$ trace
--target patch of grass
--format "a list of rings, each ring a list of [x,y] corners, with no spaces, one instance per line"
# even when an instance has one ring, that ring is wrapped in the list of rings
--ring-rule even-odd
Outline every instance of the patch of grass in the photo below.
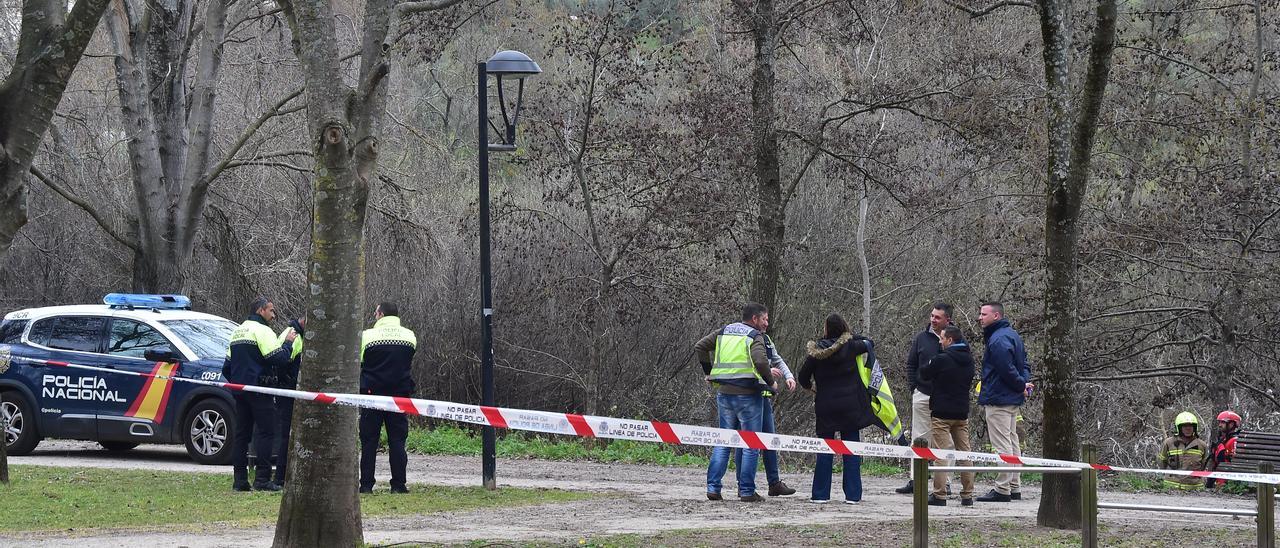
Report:
[[[1162,488],[1161,478],[1157,476],[1144,474],[1135,474],[1123,473],[1113,478],[1099,479],[1104,482],[1108,489],[1114,488],[1122,491],[1131,492],[1147,492],[1159,490]]]
[[[702,455],[678,453],[671,445],[623,440],[597,441],[589,444],[578,438],[517,433],[512,433],[497,440],[496,451],[498,456],[506,458],[536,458],[550,460],[588,461],[662,465],[707,466],[708,458]],[[473,456],[480,456],[482,440],[474,431],[452,425],[444,425],[431,429],[414,429],[410,431],[406,445],[409,452],[428,455],[435,454]]]
[[[930,536],[931,544],[946,548],[962,548],[974,546],[1019,547],[1034,546],[1041,548],[1073,548],[1080,545],[1079,533],[1062,531],[1042,530],[1031,532],[1021,530],[1028,526],[1024,523],[999,522],[999,533],[989,530],[968,530],[960,532],[940,533],[936,526],[931,526]]]
[[[0,490],[0,532],[57,530],[67,531],[84,529],[191,526],[220,523],[243,527],[263,525],[275,521],[280,504],[280,494],[263,492],[237,493],[230,490],[231,474],[154,472],[138,470],[82,469],[17,465],[11,466],[12,484]],[[411,494],[393,495],[385,491],[361,496],[361,513],[366,517],[421,514],[490,507],[505,507],[588,499],[592,494],[561,491],[507,488],[497,491],[488,491],[480,487],[464,488],[411,485]]]
[[[906,461],[896,460],[890,460],[878,458],[864,458],[862,463],[861,470],[863,476],[878,477],[888,477],[899,476],[907,472],[907,468],[895,463]],[[842,466],[836,466],[838,472],[843,472]]]
[[[1235,481],[1228,481],[1223,485],[1221,486],[1220,491],[1225,494],[1242,495],[1250,495],[1256,493],[1256,487],[1247,483]]]

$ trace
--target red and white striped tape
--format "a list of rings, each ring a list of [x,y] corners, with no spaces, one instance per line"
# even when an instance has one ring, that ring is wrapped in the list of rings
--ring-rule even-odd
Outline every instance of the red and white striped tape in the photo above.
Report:
[[[666,443],[676,445],[719,446],[737,448],[894,458],[967,461],[999,465],[1047,466],[1149,474],[1166,474],[1259,483],[1280,484],[1280,474],[1167,470],[1135,468],[1015,455],[923,448],[736,430],[651,421],[482,406],[413,398],[354,394],[331,394],[164,376],[55,361],[15,357],[29,363],[143,377],[152,377],[329,404],[345,405],[509,429],[576,436]]]

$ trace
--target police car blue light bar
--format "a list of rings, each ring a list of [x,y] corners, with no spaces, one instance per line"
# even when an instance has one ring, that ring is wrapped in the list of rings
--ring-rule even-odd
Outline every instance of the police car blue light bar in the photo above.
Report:
[[[184,295],[168,294],[136,294],[110,293],[103,298],[104,304],[114,307],[133,308],[166,309],[187,309],[191,307],[190,299]]]

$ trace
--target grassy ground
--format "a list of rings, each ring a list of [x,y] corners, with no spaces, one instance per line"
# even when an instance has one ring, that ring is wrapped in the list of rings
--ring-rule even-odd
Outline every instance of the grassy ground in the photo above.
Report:
[[[656,443],[619,440],[596,440],[589,442],[580,438],[512,432],[498,439],[496,450],[498,456],[505,458],[532,458],[560,461],[588,461],[704,467],[708,465],[709,448],[695,447],[678,447]],[[407,440],[407,450],[414,454],[476,456],[481,454],[481,439],[475,430],[446,424],[432,429],[412,429]],[[900,462],[892,459],[869,458],[864,460],[862,469],[865,476],[882,477],[904,474],[906,470]],[[812,469],[813,456],[789,454],[781,459],[783,471],[798,472]],[[838,458],[835,471],[840,471]]]
[[[579,438],[519,433],[509,433],[497,440],[496,450],[497,456],[505,458],[535,458],[549,460],[579,460],[641,464],[707,466],[707,458],[701,454],[679,452],[672,446],[657,443],[637,442],[623,440],[599,441],[589,444]],[[451,425],[442,425],[432,429],[411,429],[406,445],[409,452],[426,455],[447,455],[480,456],[482,439],[476,431]]]
[[[11,465],[13,483],[7,487],[0,486],[0,532],[71,530],[186,525],[194,526],[221,523],[237,526],[256,526],[273,522],[280,506],[280,493],[235,493],[230,490],[230,477],[226,474],[192,474],[130,470],[79,469]],[[591,494],[560,491],[507,488],[497,491],[487,491],[481,488],[459,488],[411,485],[408,495],[393,495],[385,491],[360,496],[362,515],[366,517],[425,514],[444,511],[557,502],[590,498]]]
[[[533,547],[575,545],[585,547],[650,548],[659,546],[685,547],[749,545],[853,546],[899,547],[912,545],[910,520],[890,522],[862,522],[825,526],[793,526],[738,530],[678,530],[650,536],[632,534],[582,538],[575,542],[498,543],[503,546],[520,546]],[[1005,547],[1074,548],[1080,546],[1079,531],[1065,531],[1042,528],[1028,522],[1008,520],[964,520],[931,523],[929,545],[945,548],[978,547]],[[1100,525],[1099,546],[1131,548],[1198,546],[1242,546],[1254,544],[1253,532],[1249,529],[1210,529],[1190,524],[1183,525],[1155,524]],[[492,542],[478,541],[467,544],[472,547],[493,546]]]

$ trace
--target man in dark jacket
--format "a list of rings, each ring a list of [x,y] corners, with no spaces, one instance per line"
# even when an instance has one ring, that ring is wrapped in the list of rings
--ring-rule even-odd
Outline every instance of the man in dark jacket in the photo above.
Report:
[[[983,358],[981,387],[978,402],[983,408],[988,431],[993,448],[1000,454],[1021,455],[1020,444],[1016,431],[1016,418],[1028,392],[1032,389],[1024,344],[1018,333],[1011,327],[1003,312],[1003,305],[998,302],[988,302],[981,305],[978,322],[982,325],[986,347]],[[976,499],[981,502],[1007,502],[1021,499],[1019,474],[1007,473],[998,475],[994,488],[987,494]]]
[[[970,389],[975,373],[975,367],[967,344],[960,329],[954,326],[946,326],[940,342],[942,351],[919,369],[920,379],[932,382],[933,393],[930,399],[931,419],[931,445],[934,449],[970,451],[968,424],[967,420],[970,407]],[[938,506],[946,506],[947,485],[948,473],[934,473],[932,491],[927,504]],[[974,501],[974,473],[961,473],[961,501],[963,506],[971,506]],[[960,466],[971,466],[971,461],[959,461]]]
[[[921,378],[918,373],[919,368],[929,362],[941,349],[939,342],[943,329],[951,323],[953,307],[946,302],[939,302],[931,309],[929,325],[914,338],[907,354],[906,367],[909,390],[911,394],[911,438],[930,437],[931,424],[929,400],[933,389],[930,382]],[[897,493],[908,494],[913,493],[913,482],[909,480],[905,486],[896,489]]]
[[[290,328],[281,336],[277,336],[268,325],[275,317],[275,306],[269,299],[258,297],[249,306],[250,316],[233,331],[230,337],[222,374],[230,384],[270,386],[275,382],[276,370],[288,363],[296,333]],[[252,439],[254,444],[256,470],[252,488],[265,491],[280,491],[279,487],[272,481],[271,457],[275,418],[272,397],[264,394],[235,390],[233,394],[236,416],[232,454],[233,476],[233,491],[249,491],[251,487],[248,478],[248,447]]]
[[[383,301],[375,310],[375,326],[362,332],[360,394],[406,397],[413,395],[415,387],[411,372],[412,359],[416,351],[416,337],[413,331],[401,326],[397,304]],[[407,416],[401,413],[362,408],[360,412],[359,429],[361,448],[359,491],[363,493],[371,493],[375,482],[375,461],[381,431],[385,423],[387,433],[392,493],[407,493],[406,478],[407,459],[406,444],[408,429]]]
[[[291,424],[294,405],[294,399],[289,397],[277,396],[274,400],[276,419],[276,436],[275,449],[276,463],[274,484],[284,487],[288,457],[288,441],[291,431]],[[294,340],[289,364],[278,370],[276,386],[283,389],[296,390],[301,363],[301,354],[303,349],[305,333],[305,318],[290,320],[289,325],[297,336]]]

